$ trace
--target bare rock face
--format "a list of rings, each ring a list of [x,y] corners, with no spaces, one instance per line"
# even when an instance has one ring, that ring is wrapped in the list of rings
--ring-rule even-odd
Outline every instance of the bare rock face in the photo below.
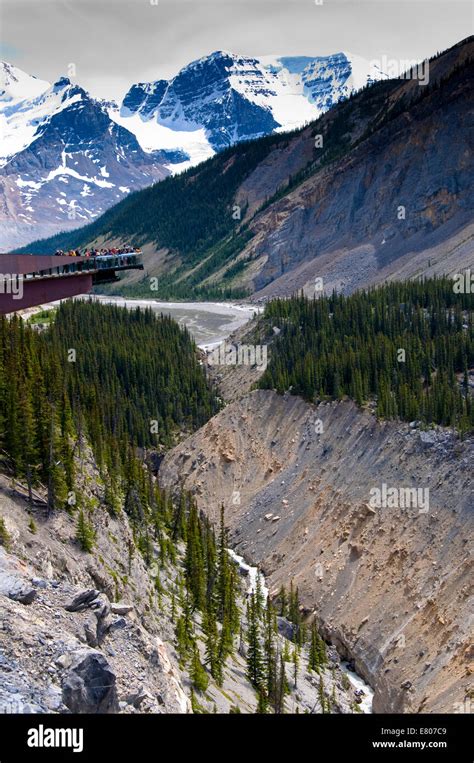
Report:
[[[326,639],[336,645],[340,653],[354,661],[356,669],[375,690],[374,712],[455,712],[469,689],[468,649],[471,606],[468,543],[473,531],[472,509],[474,446],[472,438],[460,441],[453,432],[438,427],[430,431],[430,445],[427,449],[417,430],[396,421],[381,422],[349,401],[310,405],[296,397],[257,390],[230,404],[196,433],[165,455],[160,471],[161,481],[170,487],[179,483],[195,493],[199,507],[215,521],[224,503],[231,544],[251,563],[261,565],[272,594],[292,579],[307,613],[315,616]],[[384,488],[423,490],[421,505],[373,505],[371,490]],[[234,461],[222,459],[222,452],[233,452]],[[323,421],[323,433],[314,427],[317,420]]]
[[[62,691],[63,701],[71,712],[80,714],[89,713],[113,713],[119,710],[116,685],[116,676],[102,653],[94,651],[82,652],[78,653],[63,681]]]
[[[75,540],[75,519],[60,511],[48,519],[36,513],[36,533],[30,532],[28,507],[11,491],[9,480],[0,474],[0,511],[11,539],[8,551],[0,545],[0,713],[66,713],[186,713],[192,710],[183,687],[183,678],[173,646],[174,629],[168,614],[168,605],[158,607],[155,597],[155,583],[139,553],[124,561],[124,551],[132,543],[132,532],[126,516],[113,518],[100,508],[95,511],[96,547],[94,555],[80,551]]]

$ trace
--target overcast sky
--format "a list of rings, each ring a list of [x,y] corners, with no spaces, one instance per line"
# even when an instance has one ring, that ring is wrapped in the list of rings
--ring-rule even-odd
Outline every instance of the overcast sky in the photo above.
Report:
[[[0,57],[41,78],[52,82],[68,72],[68,65],[75,64],[76,76],[71,78],[96,96],[120,99],[132,83],[172,77],[184,65],[195,59],[221,49],[247,55],[325,55],[343,50],[361,55],[367,58],[422,59],[448,47],[473,32],[472,2],[465,0],[324,0],[322,6],[313,0],[119,0],[0,0]]]

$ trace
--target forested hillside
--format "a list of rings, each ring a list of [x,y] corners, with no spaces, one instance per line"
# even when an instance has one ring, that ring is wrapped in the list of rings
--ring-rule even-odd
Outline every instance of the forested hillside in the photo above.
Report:
[[[282,330],[272,345],[271,361],[259,384],[261,388],[274,388],[281,392],[288,390],[311,402],[348,396],[360,404],[377,399],[377,413],[380,417],[413,420],[458,427],[464,432],[474,427],[474,402],[469,387],[468,370],[474,367],[474,298],[472,294],[454,294],[452,282],[447,279],[432,279],[422,282],[394,283],[349,296],[337,295],[311,300],[304,297],[272,301],[266,306],[263,321]]]
[[[167,317],[158,317],[150,310],[129,311],[111,306],[71,301],[61,305],[52,326],[44,334],[34,330],[16,316],[0,320],[0,402],[1,442],[17,476],[27,478],[31,486],[41,482],[49,485],[51,507],[64,503],[66,490],[74,490],[74,458],[84,436],[92,446],[98,466],[118,478],[122,477],[136,446],[169,445],[178,429],[192,430],[204,423],[217,409],[217,402],[198,363],[194,345],[188,333]]]
[[[121,237],[138,245],[151,240],[159,248],[164,247],[184,261],[186,267],[178,269],[178,274],[192,268],[205,257],[211,255],[207,268],[210,272],[236,255],[244,245],[249,235],[235,235],[239,231],[241,218],[245,216],[245,207],[241,211],[241,217],[234,219],[232,215],[232,201],[240,184],[268,153],[274,144],[283,142],[281,136],[272,136],[230,148],[196,168],[145,189],[144,194],[134,193],[112,208],[95,222],[71,233],[59,234],[50,239],[33,243],[19,251],[43,253],[80,247],[100,236]],[[176,283],[176,272],[168,278],[160,279],[159,295],[167,297],[174,294],[181,296],[182,289]],[[147,282],[129,291],[132,295],[150,293]],[[210,288],[201,291],[204,296],[215,296]],[[235,293],[228,289],[226,296],[242,296],[241,292]],[[202,280],[201,270],[192,285]],[[183,291],[189,293],[189,283]]]
[[[217,703],[228,712],[284,713],[290,707],[297,712],[358,712],[358,702],[333,650],[330,665],[325,645],[313,623],[308,629],[302,621],[297,588],[282,589],[276,602],[267,601],[260,580],[251,592],[241,583],[238,568],[228,552],[229,543],[223,506],[218,533],[198,509],[195,500],[177,483],[172,490],[162,490],[156,475],[156,462],[146,454],[171,444],[178,429],[195,430],[217,410],[217,401],[207,383],[189,335],[169,318],[159,318],[150,310],[141,311],[77,301],[61,304],[50,327],[42,333],[16,316],[0,320],[0,489],[8,500],[0,512],[0,546],[2,558],[9,560],[20,554],[17,538],[9,534],[13,522],[27,525],[31,537],[40,535],[45,547],[35,540],[37,555],[48,555],[48,534],[61,525],[60,543],[67,557],[53,591],[68,585],[69,564],[84,565],[95,586],[112,585],[117,598],[125,590],[133,605],[116,605],[125,612],[143,606],[155,629],[171,632],[171,646],[183,680],[189,688],[191,709],[196,713],[217,712]],[[110,606],[102,590],[96,629],[85,625],[85,641],[97,650],[117,637],[110,616]],[[65,609],[72,613],[95,605],[98,590],[84,590]],[[118,552],[122,561],[114,569],[104,557],[104,541]],[[30,691],[43,698],[41,680],[35,672]],[[291,641],[278,631],[277,614],[284,618]],[[128,623],[122,618],[118,629],[127,644]],[[63,712],[72,707],[67,692],[62,692]],[[55,625],[64,638],[66,624],[55,619]],[[41,598],[41,617],[52,615]],[[132,574],[145,568],[146,582]],[[123,703],[133,708],[134,699],[127,694]],[[155,670],[150,657],[148,680]],[[34,600],[21,599],[20,608]],[[118,544],[117,533],[127,539]],[[151,627],[143,616],[142,627]]]

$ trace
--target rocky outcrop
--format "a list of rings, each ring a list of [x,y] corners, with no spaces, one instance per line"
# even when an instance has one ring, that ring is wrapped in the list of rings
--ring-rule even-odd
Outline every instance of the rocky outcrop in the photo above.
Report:
[[[88,651],[82,651],[74,655],[73,662],[64,678],[62,688],[63,702],[71,712],[80,714],[89,713],[111,713],[118,712],[119,708],[116,687],[116,677],[105,658],[100,652]]]
[[[233,546],[253,564],[261,564],[272,593],[291,580],[297,585],[308,617],[316,617],[326,638],[355,663],[356,669],[375,690],[374,710],[380,712],[454,712],[464,701],[469,684],[469,632],[471,616],[468,543],[472,535],[472,469],[474,445],[472,439],[461,441],[452,432],[438,428],[430,431],[430,448],[426,448],[426,435],[415,425],[377,421],[369,409],[362,411],[349,401],[312,406],[295,397],[257,390],[232,403],[197,432],[165,456],[159,473],[170,487],[181,482],[195,494],[199,505],[213,520],[224,503]],[[420,501],[415,505],[401,499],[374,507],[373,491],[384,487],[399,490],[416,487]],[[276,523],[265,519],[269,514],[280,517]],[[222,456],[232,452],[232,461]]]
[[[103,508],[95,511],[96,546],[92,555],[82,552],[75,541],[75,518],[61,511],[48,519],[35,509],[35,532],[31,532],[29,508],[11,487],[7,479],[0,475],[0,509],[10,540],[8,551],[0,544],[0,712],[41,713],[50,712],[99,713],[125,712],[184,713],[192,711],[174,649],[174,631],[165,597],[158,609],[154,576],[150,575],[139,553],[133,553],[133,535],[126,516],[110,517]]]

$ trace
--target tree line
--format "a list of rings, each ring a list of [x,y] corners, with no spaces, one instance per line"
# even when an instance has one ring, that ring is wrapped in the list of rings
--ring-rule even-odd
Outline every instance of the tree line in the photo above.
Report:
[[[310,299],[301,295],[288,299],[275,299],[266,305],[261,327],[278,327],[281,332],[273,342],[270,362],[258,385],[262,388],[273,388],[280,392],[288,390],[311,402],[348,396],[360,405],[375,400],[377,416],[456,427],[464,433],[474,428],[474,408],[469,385],[469,371],[474,365],[473,294],[454,294],[452,281],[445,277],[416,282],[392,283],[348,296],[337,294]]]

